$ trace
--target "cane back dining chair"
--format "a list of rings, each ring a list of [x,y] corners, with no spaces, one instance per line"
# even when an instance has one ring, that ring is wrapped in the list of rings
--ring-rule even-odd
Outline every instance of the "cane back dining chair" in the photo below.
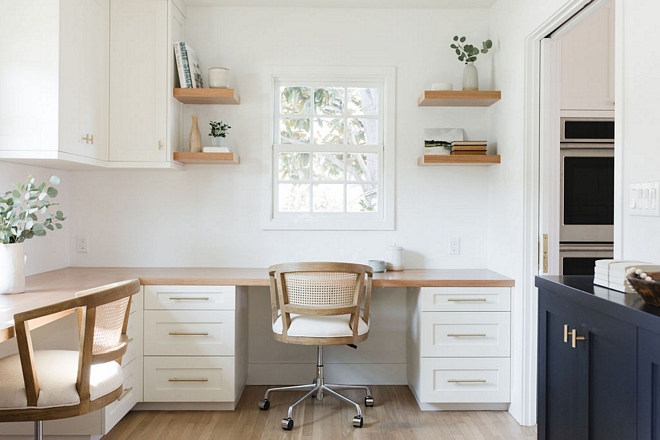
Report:
[[[326,384],[324,380],[323,361],[323,346],[334,345],[347,345],[357,348],[355,344],[366,340],[369,334],[370,318],[369,312],[373,273],[371,267],[359,264],[331,262],[307,262],[303,263],[288,263],[271,266],[269,270],[273,336],[277,341],[290,344],[317,345],[317,357],[316,376],[311,384],[271,388],[266,391],[264,399],[259,402],[259,409],[268,410],[270,406],[269,393],[276,391],[295,391],[308,390],[306,394],[289,407],[287,418],[282,420],[282,428],[290,431],[293,427],[293,408],[310,396],[321,401],[326,393],[355,406],[357,414],[352,421],[353,426],[361,428],[363,424],[362,412],[359,404],[338,393],[337,390],[360,389],[366,391],[365,406],[373,406],[374,402],[368,386],[357,386]]]
[[[130,308],[130,297],[140,290],[139,280],[133,279],[79,292],[75,298],[14,315],[14,325],[19,353],[0,359],[0,422],[34,421],[34,439],[43,438],[43,421],[83,415],[101,408],[115,401],[122,393],[123,377],[121,359],[127,349],[128,339],[126,335]],[[33,350],[30,328],[30,321],[67,311],[77,311],[80,346],[80,350]]]

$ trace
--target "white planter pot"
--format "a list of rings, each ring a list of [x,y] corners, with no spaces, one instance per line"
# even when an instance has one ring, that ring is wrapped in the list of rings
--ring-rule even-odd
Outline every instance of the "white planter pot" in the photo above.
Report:
[[[0,244],[0,294],[5,293],[21,293],[25,291],[25,272],[24,270],[26,258],[24,251],[24,243],[15,243],[13,244]]]
[[[212,146],[215,147],[223,147],[224,145],[225,138],[223,137],[211,137]]]

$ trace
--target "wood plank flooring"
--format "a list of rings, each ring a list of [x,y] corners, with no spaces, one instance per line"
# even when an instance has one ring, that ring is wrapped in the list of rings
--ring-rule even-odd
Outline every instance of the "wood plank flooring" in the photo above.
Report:
[[[536,427],[521,427],[506,411],[421,411],[407,386],[370,386],[376,405],[372,408],[363,408],[364,428],[353,428],[351,422],[356,413],[354,408],[328,395],[321,401],[308,399],[294,409],[293,419],[295,424],[292,431],[282,431],[280,421],[287,416],[288,406],[304,394],[299,392],[287,392],[273,393],[270,397],[271,405],[268,411],[260,411],[257,406],[267,387],[263,386],[247,386],[235,411],[132,411],[109,433],[101,440],[160,440],[265,439],[308,439],[331,440],[342,438],[383,440],[387,439],[406,440],[420,439],[437,440],[528,440],[537,438]],[[364,395],[357,391],[346,391],[346,395],[359,403],[363,403]]]

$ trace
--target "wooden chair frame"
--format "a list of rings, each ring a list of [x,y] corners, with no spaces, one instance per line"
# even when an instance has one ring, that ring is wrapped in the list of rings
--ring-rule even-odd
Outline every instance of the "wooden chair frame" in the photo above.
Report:
[[[90,401],[90,377],[92,365],[114,360],[121,364],[121,359],[127,348],[128,340],[126,333],[130,311],[130,300],[126,309],[119,344],[102,352],[93,353],[94,331],[96,320],[96,308],[103,305],[131,296],[139,292],[140,286],[139,280],[133,279],[78,292],[76,298],[14,315],[15,331],[27,397],[27,408],[9,409],[0,410],[0,422],[21,421],[36,421],[58,419],[82,415],[104,407],[118,398],[122,392],[122,386],[95,400]],[[34,360],[34,353],[30,331],[30,321],[56,314],[61,314],[68,311],[77,311],[80,342],[78,369],[76,387],[80,397],[80,403],[76,405],[42,408],[36,407],[40,392],[39,383]]]
[[[303,263],[286,263],[274,265],[269,268],[272,321],[273,325],[282,313],[282,335],[274,333],[274,338],[280,342],[304,345],[339,345],[359,343],[367,339],[368,334],[358,335],[359,323],[361,317],[365,323],[369,324],[369,319],[373,272],[370,266],[358,264],[330,262],[305,262]],[[304,306],[290,304],[285,278],[285,274],[294,272],[332,272],[353,273],[357,275],[356,284],[352,304],[345,306]],[[322,316],[343,315],[350,314],[350,326],[353,332],[352,336],[323,338],[315,337],[304,337],[288,335],[288,330],[291,324],[291,313],[301,315]]]

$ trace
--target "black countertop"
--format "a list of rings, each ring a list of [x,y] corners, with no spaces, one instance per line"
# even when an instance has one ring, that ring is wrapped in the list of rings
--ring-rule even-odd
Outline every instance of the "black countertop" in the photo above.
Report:
[[[537,276],[534,281],[537,288],[549,291],[590,308],[655,332],[660,333],[660,308],[646,304],[637,293],[625,293],[596,285],[593,285],[593,276]]]

